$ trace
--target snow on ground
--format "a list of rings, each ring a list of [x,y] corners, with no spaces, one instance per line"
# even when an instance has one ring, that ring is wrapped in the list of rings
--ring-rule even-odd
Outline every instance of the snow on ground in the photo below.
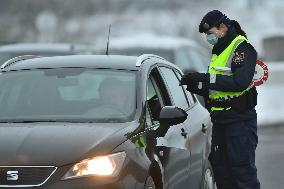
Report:
[[[268,81],[264,85],[257,88],[259,94],[258,97],[258,104],[256,108],[256,109],[258,113],[258,122],[260,126],[264,126],[274,124],[279,124],[284,123],[284,98],[283,100],[284,94],[284,62],[277,62],[273,63],[269,63],[267,64],[269,71],[269,77]]]
[[[259,125],[263,126],[264,125],[277,124],[284,123],[284,102],[282,97],[284,96],[284,86],[278,85],[274,85],[270,86],[260,87],[258,90],[259,95],[258,98],[257,113],[258,111],[258,121]]]

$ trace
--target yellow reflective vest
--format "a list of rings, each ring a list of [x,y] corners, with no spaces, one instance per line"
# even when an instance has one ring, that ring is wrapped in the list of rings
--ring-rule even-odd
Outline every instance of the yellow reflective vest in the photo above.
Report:
[[[209,68],[208,72],[212,75],[232,75],[231,68],[231,64],[235,49],[243,42],[248,40],[243,36],[239,35],[238,35],[224,51],[219,55],[213,54],[211,59]],[[210,90],[209,93],[209,99],[212,100],[222,100],[220,99],[226,100],[230,98],[239,96],[243,94],[250,89],[250,87],[246,89],[246,90],[238,92],[229,92]],[[212,106],[211,111],[220,110],[224,110],[224,108],[213,107]],[[230,108],[225,109],[229,111]]]

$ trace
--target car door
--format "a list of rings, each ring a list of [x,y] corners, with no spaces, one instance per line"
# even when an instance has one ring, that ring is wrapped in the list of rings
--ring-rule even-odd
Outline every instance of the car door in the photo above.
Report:
[[[208,137],[208,129],[211,123],[209,114],[207,110],[198,103],[194,95],[193,95],[183,87],[189,102],[191,102],[190,107],[187,112],[188,114],[188,118],[185,123],[189,131],[190,145],[191,154],[190,181],[194,188],[199,187],[202,180],[203,163],[206,157],[207,159],[207,154],[208,149],[206,149],[208,140],[207,135]],[[175,72],[179,80],[181,79],[181,73],[175,69]]]
[[[169,67],[161,66],[160,65],[159,69],[164,80],[170,96],[174,106],[181,108],[187,112],[188,112],[190,103],[187,98],[185,94],[185,92],[182,86],[179,86],[179,80],[176,75],[173,69]],[[175,129],[177,133],[180,132],[183,138],[178,137],[174,138],[166,138],[166,139],[183,147],[190,155],[190,139],[189,132],[190,127],[186,124],[190,118],[189,116],[188,119],[183,123],[176,126],[171,127],[171,129]],[[188,178],[187,183],[193,188],[189,178],[190,174],[190,169],[189,171],[180,175],[180,178]],[[185,167],[186,166],[191,167],[190,163],[188,165],[184,164]],[[184,163],[186,161],[182,160],[178,160],[183,162]],[[191,156],[190,158],[190,162],[191,162]]]
[[[189,141],[188,137],[183,134],[187,132],[183,124],[180,124],[175,126],[170,127],[168,131],[165,136],[157,139],[156,152],[158,154],[164,170],[164,188],[167,189],[188,189],[189,184],[189,180],[188,176],[189,174],[190,160]],[[158,118],[159,113],[162,107],[168,105],[173,105],[172,98],[166,86],[163,78],[157,68],[154,68],[150,74],[147,83],[147,104],[150,114],[152,125],[159,125]]]

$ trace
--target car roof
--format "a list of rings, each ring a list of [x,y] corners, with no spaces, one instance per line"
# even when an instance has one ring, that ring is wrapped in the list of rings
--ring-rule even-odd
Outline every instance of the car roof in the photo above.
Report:
[[[113,56],[99,55],[69,55],[67,56],[42,57],[31,58],[26,60],[21,60],[11,64],[3,69],[1,70],[7,71],[12,70],[35,69],[48,68],[52,68],[77,67],[96,68],[117,69],[134,70],[138,70],[138,67],[136,67],[136,62],[138,58],[133,56],[121,56],[117,55]]]
[[[67,68],[96,68],[107,69],[128,70],[139,70],[142,64],[147,62],[147,66],[151,66],[153,64],[157,63],[157,61],[154,61],[156,59],[160,60],[159,62],[172,67],[179,69],[177,66],[156,55],[145,54],[138,57],[137,56],[107,55],[75,55],[61,56],[47,57],[23,56],[12,59],[4,63],[1,68],[2,71],[20,70],[37,69]],[[149,61],[149,60],[153,59],[153,61]]]
[[[60,53],[61,52],[66,52],[64,53],[70,52],[70,53],[74,52],[75,48],[81,47],[81,45],[77,45],[65,43],[15,43],[17,44],[12,44],[0,46],[0,53],[16,53],[35,52],[46,52],[44,53],[52,52],[56,52]]]

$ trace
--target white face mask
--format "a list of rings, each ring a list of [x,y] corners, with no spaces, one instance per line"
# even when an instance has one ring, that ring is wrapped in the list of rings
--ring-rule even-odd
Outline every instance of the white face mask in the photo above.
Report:
[[[214,45],[218,43],[218,38],[213,34],[208,34],[207,33],[206,38],[209,44],[210,43],[212,45]]]

